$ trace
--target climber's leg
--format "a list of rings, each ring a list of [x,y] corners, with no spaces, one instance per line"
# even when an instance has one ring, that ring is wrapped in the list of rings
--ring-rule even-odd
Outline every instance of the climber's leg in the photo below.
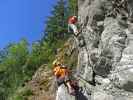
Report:
[[[72,100],[69,98],[71,98],[69,94],[68,95],[67,87],[63,84],[59,86],[57,91],[56,100]]]
[[[76,36],[78,36],[79,32],[76,25],[74,24],[68,24],[68,32],[74,32],[72,33]]]
[[[56,96],[56,100],[61,100],[61,98],[60,94],[61,90],[59,86],[58,89],[56,93],[57,93]]]

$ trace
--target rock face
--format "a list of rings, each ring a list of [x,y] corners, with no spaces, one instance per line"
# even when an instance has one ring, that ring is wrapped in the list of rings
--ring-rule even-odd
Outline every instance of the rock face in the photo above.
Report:
[[[70,56],[72,55],[76,48],[77,51],[78,49],[77,56],[78,54],[77,72],[75,76],[78,77],[79,81],[79,85],[81,88],[80,93],[76,96],[75,100],[133,100],[133,45],[133,0],[78,0],[78,5],[79,9],[78,10],[79,24],[81,32],[81,33],[78,37],[70,38],[69,41],[72,41],[68,44],[72,45],[68,48],[67,49],[66,54]],[[74,100],[73,98],[69,98],[69,100]],[[63,96],[65,97],[69,94],[67,94]],[[78,96],[81,95],[82,93],[82,96]]]
[[[88,100],[133,100],[133,45],[133,26],[132,22],[133,18],[133,10],[132,12],[133,6],[133,1],[131,0],[78,0],[79,10],[78,8],[79,23],[81,34],[84,38],[85,44],[84,46],[78,46],[79,53],[78,54],[78,66],[77,70],[80,81],[81,79],[80,84],[82,88],[83,86],[84,93]],[[80,44],[79,40],[77,44]]]
[[[32,78],[33,79],[29,81],[25,84],[25,88],[28,88],[32,93],[33,94],[29,96],[25,99],[28,100],[54,100],[55,96],[55,88],[53,87],[54,77],[53,79],[51,70],[47,69],[47,65],[41,65],[43,66],[39,66],[41,67],[37,70]]]
[[[133,46],[132,42],[133,44],[133,34],[129,33],[127,34],[128,44],[124,50],[123,50],[121,59],[119,63],[118,63],[116,67],[118,71],[119,70],[124,70],[122,71],[118,74],[118,76],[121,81],[122,84],[123,82],[122,87],[122,88],[126,89],[125,90],[133,92],[133,83],[132,85],[133,81],[133,51],[132,50]]]

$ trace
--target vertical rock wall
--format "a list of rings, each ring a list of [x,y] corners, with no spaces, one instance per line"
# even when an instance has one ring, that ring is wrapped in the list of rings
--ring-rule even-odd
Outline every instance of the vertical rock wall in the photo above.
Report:
[[[133,26],[132,21],[133,23],[133,10],[132,12],[133,6],[133,1],[131,0],[78,0],[79,10],[78,8],[79,23],[81,34],[84,37],[85,45],[81,47],[81,46],[77,47],[79,48],[78,67],[78,71],[80,82],[81,88],[82,86],[86,97],[90,100],[133,100],[133,60]]]

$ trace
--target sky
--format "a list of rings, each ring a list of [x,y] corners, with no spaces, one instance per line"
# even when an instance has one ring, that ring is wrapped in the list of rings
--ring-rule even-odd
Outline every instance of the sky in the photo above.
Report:
[[[56,2],[56,0],[0,0],[0,48],[1,48],[5,47],[8,43],[13,42],[17,42],[21,40],[22,38],[26,38],[30,44],[34,41],[41,39],[41,38],[43,35],[44,28],[45,22],[47,18],[47,16],[49,16],[53,6]]]

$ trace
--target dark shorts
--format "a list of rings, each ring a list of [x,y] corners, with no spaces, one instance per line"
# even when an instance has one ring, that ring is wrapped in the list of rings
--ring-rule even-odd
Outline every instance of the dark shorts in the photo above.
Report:
[[[62,78],[56,78],[57,84],[59,86],[68,82],[69,81],[70,81],[69,77],[66,77]]]

